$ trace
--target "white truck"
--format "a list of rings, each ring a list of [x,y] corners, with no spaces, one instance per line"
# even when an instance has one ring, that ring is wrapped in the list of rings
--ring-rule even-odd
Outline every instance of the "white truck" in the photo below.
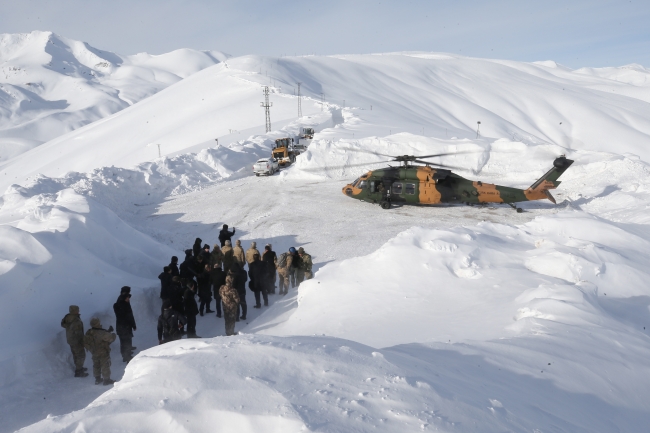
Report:
[[[258,160],[254,165],[253,170],[256,176],[264,174],[272,175],[279,170],[279,164],[277,159],[270,157],[268,158],[263,158]]]

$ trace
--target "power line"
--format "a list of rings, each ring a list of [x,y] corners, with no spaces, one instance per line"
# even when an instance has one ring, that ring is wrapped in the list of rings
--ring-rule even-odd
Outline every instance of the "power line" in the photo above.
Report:
[[[298,116],[299,118],[302,117],[301,98],[300,88],[301,84],[300,82],[297,82],[298,92]]]
[[[261,106],[266,109],[265,110],[265,114],[266,130],[267,133],[271,131],[270,110],[271,105],[272,107],[272,102],[269,102],[269,88],[268,86],[264,86],[264,88],[263,93],[265,97],[265,101],[261,102]]]

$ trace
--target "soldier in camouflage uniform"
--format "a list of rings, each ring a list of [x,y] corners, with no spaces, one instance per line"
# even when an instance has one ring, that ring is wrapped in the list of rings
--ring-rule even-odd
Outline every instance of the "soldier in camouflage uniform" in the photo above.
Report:
[[[92,318],[90,322],[91,328],[86,333],[84,337],[84,347],[91,353],[93,362],[93,370],[96,385],[101,384],[103,375],[103,385],[109,385],[115,382],[110,378],[111,372],[110,345],[116,338],[116,334],[112,332],[114,327],[110,326],[107,331],[102,328],[99,318]]]
[[[244,269],[246,262],[245,253],[241,245],[241,241],[237,239],[235,247],[233,249],[233,254],[234,262],[237,263],[242,270]]]
[[[235,335],[235,325],[237,317],[239,301],[239,296],[237,291],[233,284],[234,278],[229,275],[226,279],[226,284],[220,287],[219,291],[222,301],[224,313],[226,334],[228,336]]]
[[[261,259],[261,253],[257,250],[256,246],[256,242],[252,242],[250,247],[246,252],[246,261],[250,268],[250,264],[254,261],[254,255],[256,254],[260,256]]]
[[[312,267],[313,265],[311,255],[306,253],[303,247],[298,248],[298,254],[301,260],[297,272],[297,286],[306,279],[308,280],[313,278]]]
[[[290,282],[290,278],[294,270],[293,262],[296,251],[294,247],[289,248],[289,252],[281,254],[278,260],[277,270],[279,277],[279,295],[287,295]]]
[[[231,267],[234,262],[233,249],[231,245],[231,241],[227,240],[221,250],[223,254],[223,270],[227,273]]]
[[[86,356],[84,346],[84,330],[83,323],[80,318],[79,306],[71,305],[69,308],[69,313],[61,320],[61,326],[66,329],[66,341],[70,346],[75,367],[75,373],[74,377],[88,377],[87,369],[83,366],[85,361]]]

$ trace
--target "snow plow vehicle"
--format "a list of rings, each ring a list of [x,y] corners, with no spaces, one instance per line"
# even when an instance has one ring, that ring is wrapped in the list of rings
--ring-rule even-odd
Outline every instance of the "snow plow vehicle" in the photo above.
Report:
[[[293,138],[286,137],[284,138],[276,139],[272,153],[272,157],[277,160],[280,166],[286,166],[291,164],[295,162],[295,158],[301,153],[299,149],[295,147]]]
[[[302,152],[304,152],[311,143],[313,139],[314,133],[315,133],[313,128],[301,128],[301,132],[299,136],[297,141],[296,148]]]

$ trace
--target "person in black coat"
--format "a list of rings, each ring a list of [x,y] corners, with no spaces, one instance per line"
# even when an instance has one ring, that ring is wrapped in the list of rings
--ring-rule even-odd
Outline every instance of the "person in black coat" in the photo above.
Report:
[[[188,338],[199,338],[196,334],[196,317],[199,312],[197,304],[195,297],[196,294],[194,281],[190,280],[187,284],[187,289],[184,294],[183,300],[184,306],[184,314],[187,320],[187,334]]]
[[[197,275],[198,287],[198,293],[200,301],[199,313],[202,317],[204,314],[204,309],[206,313],[214,312],[210,307],[212,297],[211,286],[211,272],[209,264],[205,264],[202,272]]]
[[[242,269],[238,263],[234,263],[228,272],[228,275],[233,277],[233,287],[237,290],[240,300],[238,307],[238,312],[236,321],[242,320],[246,320],[247,311],[246,294],[246,283],[248,279],[246,271]],[[240,314],[240,310],[241,312],[241,317]]]
[[[267,280],[266,278],[267,293],[275,294],[275,286],[277,275],[277,271],[276,267],[277,261],[277,254],[272,249],[271,245],[267,244],[265,247],[265,250],[262,257],[262,261],[267,264]]]
[[[180,276],[180,274],[178,264],[178,257],[176,256],[172,256],[170,264],[168,266],[171,270],[172,277],[173,276]]]
[[[268,306],[267,281],[267,263],[261,262],[259,254],[253,254],[253,260],[249,265],[249,269],[248,274],[250,278],[250,289],[254,292],[256,303],[255,308],[261,308],[260,299],[260,294],[262,294],[264,301],[264,306]]]
[[[219,233],[218,237],[222,248],[223,247],[224,247],[226,241],[231,239],[234,235],[236,231],[235,227],[234,226],[232,231],[231,233],[228,229],[228,225],[224,224],[222,229]]]
[[[130,303],[131,295],[130,293],[121,294],[114,306],[113,306],[116,318],[116,332],[120,340],[120,349],[124,362],[129,362],[132,358],[132,344],[133,332],[137,329]]]
[[[209,244],[205,244],[201,252],[201,255],[203,258],[204,263],[210,263],[211,257],[211,249]]]
[[[225,283],[226,278],[227,274],[222,269],[219,265],[215,264],[210,272],[211,282],[213,289],[216,307],[216,316],[220,318],[222,317],[222,311],[221,298],[219,290]]]
[[[171,272],[171,268],[167,265],[163,270],[163,271],[158,277],[161,282],[161,286],[160,297],[162,299],[170,299],[170,293],[169,293],[172,280],[173,276]]]
[[[184,314],[184,309],[183,298],[184,290],[183,286],[179,277],[175,276],[176,277],[172,277],[172,281],[170,285],[169,293],[170,297],[169,299],[173,310],[179,312],[177,313]]]
[[[195,265],[194,260],[192,256],[192,251],[192,249],[185,250],[185,260],[181,263],[179,273],[181,278],[189,279],[193,279],[195,275],[194,269]]]
[[[202,252],[202,239],[198,238],[196,238],[192,249],[193,251],[193,256],[196,257]]]

